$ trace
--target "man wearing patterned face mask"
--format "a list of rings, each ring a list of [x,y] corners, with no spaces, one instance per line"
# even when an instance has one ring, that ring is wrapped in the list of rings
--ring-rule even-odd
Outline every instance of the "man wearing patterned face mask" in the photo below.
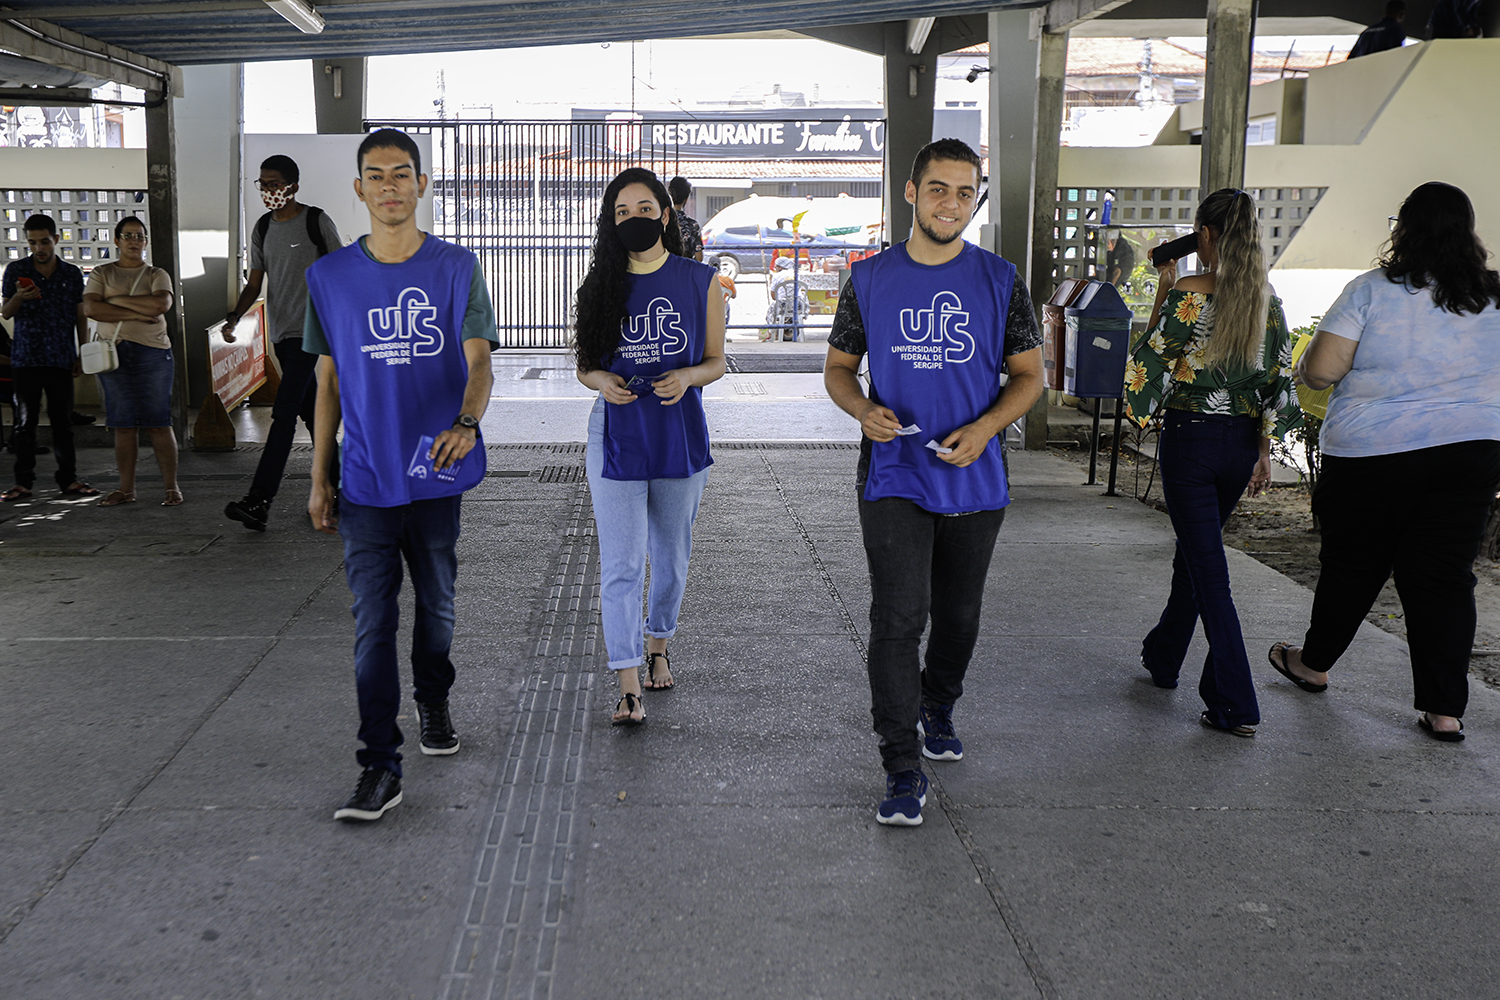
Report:
[[[252,229],[249,279],[233,310],[225,318],[224,338],[233,342],[235,325],[260,295],[264,281],[269,277],[265,315],[268,333],[281,370],[281,380],[272,409],[272,422],[261,458],[247,496],[226,506],[224,515],[254,530],[265,531],[271,503],[279,487],[300,416],[312,434],[316,393],[314,376],[316,357],[301,350],[307,291],[305,271],[315,260],[342,245],[333,220],[318,207],[301,205],[296,199],[300,174],[298,166],[290,157],[278,154],[264,160],[256,185],[268,210]]]

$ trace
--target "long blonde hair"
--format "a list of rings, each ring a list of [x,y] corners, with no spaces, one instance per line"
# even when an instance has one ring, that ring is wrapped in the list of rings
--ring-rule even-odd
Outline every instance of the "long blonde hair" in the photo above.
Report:
[[[1268,306],[1266,263],[1254,201],[1247,192],[1226,187],[1213,193],[1200,204],[1195,217],[1195,227],[1215,229],[1218,260],[1215,281],[1213,327],[1204,358],[1211,364],[1243,365],[1253,369],[1259,366],[1263,349]]]

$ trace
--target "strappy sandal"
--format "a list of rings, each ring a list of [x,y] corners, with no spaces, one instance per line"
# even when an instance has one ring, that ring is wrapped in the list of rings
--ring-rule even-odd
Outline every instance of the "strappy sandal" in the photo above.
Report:
[[[669,683],[661,684],[656,681],[657,670],[656,659],[666,661],[662,669],[670,675],[671,668],[669,654],[665,651],[661,653],[646,653],[646,662],[648,674],[647,681],[643,686],[644,690],[661,691],[669,691],[675,687],[675,677]]]
[[[169,507],[180,505],[184,502],[184,497],[181,491],[177,489],[167,489],[165,497],[160,506]]]
[[[622,717],[612,719],[612,726],[621,726],[636,727],[641,725],[645,722],[644,709],[641,698],[637,694],[630,692],[625,692],[615,706],[615,714],[624,711],[628,714]],[[633,713],[639,708],[642,714],[640,718],[634,718]]]
[[[1250,738],[1256,736],[1256,727],[1247,725],[1220,725],[1212,720],[1209,712],[1205,710],[1200,716],[1200,721],[1203,726],[1243,738]]]
[[[136,502],[136,495],[133,491],[128,493],[117,489],[112,491],[99,502],[99,506],[107,507]]]
[[[33,491],[27,487],[19,486],[15,486],[0,494],[0,502],[12,502],[31,498],[33,495]]]
[[[78,480],[69,486],[61,490],[61,495],[65,497],[87,497],[99,495],[100,491],[84,481]]]

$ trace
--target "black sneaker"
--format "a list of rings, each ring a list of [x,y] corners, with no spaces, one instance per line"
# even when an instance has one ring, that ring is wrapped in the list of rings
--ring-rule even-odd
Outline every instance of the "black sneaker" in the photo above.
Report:
[[[374,821],[380,819],[387,811],[400,803],[402,799],[400,778],[392,771],[371,765],[364,769],[355,791],[342,807],[335,811],[334,818],[340,820]]]
[[[242,523],[246,528],[259,531],[265,531],[269,513],[270,500],[248,496],[239,501],[233,501],[226,505],[223,513],[230,519]]]
[[[420,750],[425,755],[449,755],[457,752],[460,746],[460,741],[452,725],[448,709],[447,700],[436,703],[416,703],[420,725]]]

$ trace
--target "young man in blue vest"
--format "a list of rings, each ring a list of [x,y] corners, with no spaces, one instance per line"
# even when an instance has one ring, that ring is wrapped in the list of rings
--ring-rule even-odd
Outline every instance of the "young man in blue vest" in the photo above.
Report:
[[[825,369],[825,385],[833,401],[860,422],[863,435],[857,476],[859,513],[872,585],[871,629],[867,664],[872,696],[872,714],[888,782],[876,820],[885,825],[920,826],[927,787],[921,758],[956,761],[964,755],[951,718],[978,635],[982,595],[991,555],[1009,497],[1002,450],[1004,429],[1028,411],[1043,390],[1042,341],[1029,294],[1013,264],[960,238],[977,205],[980,157],[959,140],[941,139],[923,148],[915,159],[904,197],[915,209],[911,239],[854,265],[837,307]],[[863,393],[858,371],[862,356],[869,355],[870,395]],[[931,629],[923,667],[917,652],[930,617]]]
[[[418,230],[414,214],[429,180],[420,170],[420,151],[408,135],[385,128],[366,137],[359,148],[356,193],[369,209],[371,234],[318,260],[307,272],[309,296],[303,342],[305,350],[318,354],[314,461],[308,510],[315,529],[343,537],[347,580],[354,598],[356,679],[360,716],[358,763],[364,768],[355,791],[334,817],[342,820],[375,821],[401,801],[401,732],[396,722],[401,697],[397,645],[403,556],[411,576],[416,606],[411,657],[422,753],[450,755],[460,747],[448,710],[448,693],[456,675],[451,659],[461,494],[484,478],[485,456],[478,430],[494,382],[489,357],[497,342],[494,311],[477,260],[471,252]],[[335,460],[341,463],[340,492],[336,499],[331,473]],[[341,450],[335,437],[342,418],[345,432]]]
[[[256,186],[268,211],[252,228],[250,243],[250,269],[247,282],[234,308],[225,316],[224,340],[232,342],[234,326],[260,295],[263,284],[267,285],[265,320],[270,341],[280,368],[280,381],[272,408],[272,423],[247,496],[225,506],[224,515],[252,530],[265,531],[271,503],[277,494],[292,445],[299,415],[313,434],[315,414],[315,356],[302,350],[302,342],[307,293],[305,271],[313,263],[342,244],[332,219],[319,208],[297,202],[301,170],[291,157],[277,153],[262,162]]]

